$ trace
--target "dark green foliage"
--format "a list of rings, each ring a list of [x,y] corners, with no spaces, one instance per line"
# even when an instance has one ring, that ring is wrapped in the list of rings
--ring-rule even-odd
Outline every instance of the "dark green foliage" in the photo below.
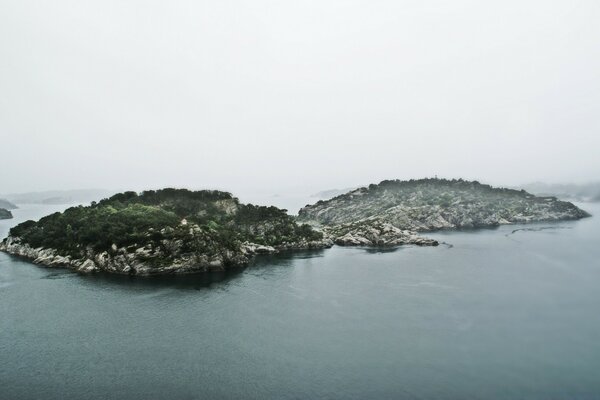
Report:
[[[180,219],[173,213],[154,207],[138,204],[131,204],[124,206],[105,206],[85,207],[81,206],[69,208],[63,213],[55,213],[42,218],[39,222],[27,221],[11,229],[10,235],[20,237],[33,247],[40,247],[53,248],[65,251],[69,254],[75,255],[85,247],[90,246],[96,250],[107,250],[113,243],[120,246],[146,241],[146,234],[149,229],[159,230],[166,226],[174,226],[178,224]]]
[[[77,258],[88,246],[97,251],[109,250],[113,243],[120,247],[132,246],[137,247],[149,246],[155,248],[163,246],[162,239],[181,239],[184,251],[216,251],[220,249],[238,249],[241,242],[248,241],[268,245],[279,245],[304,239],[309,240],[321,239],[322,235],[306,225],[297,225],[285,211],[277,208],[242,204],[229,193],[217,191],[191,191],[183,189],[165,189],[156,191],[146,191],[139,194],[132,192],[120,193],[87,207],[81,206],[69,208],[63,213],[56,213],[42,218],[39,222],[27,221],[11,229],[10,236],[19,237],[33,247],[53,248]],[[192,224],[197,224],[201,231],[193,235],[189,232]],[[184,218],[189,225],[182,224]]]

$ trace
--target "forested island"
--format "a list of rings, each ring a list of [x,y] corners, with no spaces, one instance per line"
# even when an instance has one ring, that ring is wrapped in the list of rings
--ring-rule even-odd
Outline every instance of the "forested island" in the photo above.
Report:
[[[283,250],[321,248],[331,246],[332,242],[306,224],[300,225],[283,209],[241,203],[229,193],[218,191],[191,191],[183,189],[165,189],[154,191],[120,193],[89,206],[72,207],[61,213],[55,213],[36,221],[27,221],[11,229],[8,237],[0,245],[0,250],[27,258],[44,266],[66,266],[82,272],[105,271],[122,274],[146,275],[220,270],[246,265],[254,254],[275,252]]]
[[[124,192],[86,206],[71,207],[62,213],[54,213],[39,220],[21,223],[10,230],[9,236],[0,243],[0,250],[27,258],[44,266],[65,266],[81,272],[106,271],[119,274],[146,275],[222,270],[247,265],[254,255],[289,250],[328,248],[334,244],[366,246],[437,245],[437,241],[421,236],[420,231],[492,227],[504,224],[577,219],[590,215],[571,203],[551,197],[538,197],[521,190],[504,189],[462,180],[421,179],[406,181],[384,181],[302,208],[297,217],[289,216],[286,210],[274,207],[244,204],[227,192],[208,190],[167,189],[138,193]]]

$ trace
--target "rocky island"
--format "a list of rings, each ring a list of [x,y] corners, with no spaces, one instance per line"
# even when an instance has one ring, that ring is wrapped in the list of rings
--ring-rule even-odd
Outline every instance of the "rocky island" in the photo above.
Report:
[[[521,190],[495,188],[475,181],[436,179],[420,179],[406,181],[390,180],[357,189],[325,201],[320,201],[313,205],[308,205],[299,211],[299,220],[321,229],[339,245],[383,246],[404,244],[437,245],[436,241],[421,236],[417,233],[436,230],[492,227],[505,224],[579,219],[590,215],[569,202],[561,201],[553,197],[538,197]]]
[[[63,266],[82,272],[105,271],[118,274],[147,275],[222,270],[246,265],[254,254],[273,253],[284,250],[307,249],[330,247],[333,243],[322,234],[305,224],[300,225],[282,209],[241,203],[229,193],[218,191],[191,191],[183,189],[164,189],[155,191],[121,193],[88,206],[71,207],[62,213],[54,213],[39,220],[21,223],[10,230],[9,236],[0,243],[0,250],[23,257],[45,266]]]
[[[0,220],[5,219],[9,219],[13,218],[12,212],[4,208],[0,208]]]

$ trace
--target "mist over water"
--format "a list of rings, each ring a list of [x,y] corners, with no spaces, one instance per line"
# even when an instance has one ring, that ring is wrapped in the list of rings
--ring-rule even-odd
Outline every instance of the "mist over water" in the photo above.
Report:
[[[495,399],[516,398],[594,398],[600,391],[600,347],[596,345],[600,332],[600,319],[595,318],[600,302],[597,286],[600,276],[598,239],[600,228],[596,216],[578,221],[512,226],[474,231],[442,232],[429,235],[445,243],[435,248],[402,247],[392,252],[338,247],[321,251],[258,258],[248,269],[226,273],[146,279],[101,275],[86,276],[59,269],[46,269],[0,253],[0,379],[4,396],[11,399],[42,398],[138,399],[159,398],[187,399],[198,398],[431,398],[444,399],[467,398]],[[42,215],[49,210],[20,209],[18,219]],[[583,206],[595,215],[600,212],[598,205]],[[2,233],[14,222],[1,221]]]
[[[600,167],[596,149],[600,147],[600,95],[598,46],[600,7],[595,0],[576,1],[509,0],[491,3],[468,0],[396,1],[243,1],[201,2],[183,0],[175,4],[140,0],[83,2],[64,0],[37,4],[8,0],[0,3],[0,49],[6,62],[0,64],[0,134],[5,168],[0,169],[0,193],[100,187],[120,191],[167,187],[212,188],[241,193],[257,193],[289,195],[375,183],[385,179],[434,177],[474,179],[495,185],[517,185],[534,181],[581,182],[599,179]]]

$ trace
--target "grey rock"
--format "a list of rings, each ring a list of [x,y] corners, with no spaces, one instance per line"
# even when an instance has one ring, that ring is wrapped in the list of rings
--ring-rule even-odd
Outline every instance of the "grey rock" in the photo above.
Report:
[[[488,185],[460,180],[424,179],[407,181],[384,181],[377,185],[360,188],[326,201],[319,201],[300,210],[298,220],[325,229],[336,244],[373,246],[405,244],[434,245],[435,241],[419,236],[416,232],[432,231],[444,229],[458,229],[490,227],[513,223],[528,223],[542,221],[554,221],[584,218],[590,215],[569,202],[561,201],[553,197],[537,197],[523,191],[494,188]]]

